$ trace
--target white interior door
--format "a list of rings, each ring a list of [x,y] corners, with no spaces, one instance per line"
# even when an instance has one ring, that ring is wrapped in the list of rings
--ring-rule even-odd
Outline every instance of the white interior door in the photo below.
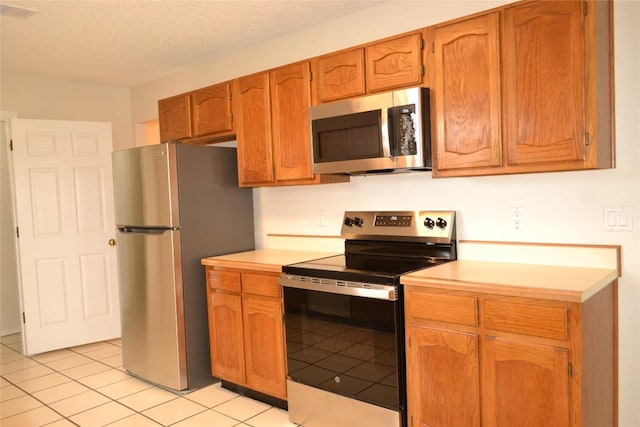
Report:
[[[113,338],[120,336],[120,324],[116,248],[110,245],[110,239],[115,239],[111,158],[112,144],[111,123],[11,119],[11,132],[13,144],[12,158],[14,182],[14,202],[19,233],[18,248],[21,299],[23,315],[23,345],[26,355]]]

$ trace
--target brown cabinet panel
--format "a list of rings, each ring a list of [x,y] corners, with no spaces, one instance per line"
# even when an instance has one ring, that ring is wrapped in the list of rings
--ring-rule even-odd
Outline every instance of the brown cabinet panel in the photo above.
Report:
[[[310,71],[308,61],[273,70],[270,74],[272,129],[275,177],[277,181],[312,179],[311,165],[310,138],[308,110],[311,104],[310,99]]]
[[[247,186],[270,182],[274,181],[273,166],[273,157],[271,137],[271,122],[269,84],[269,73],[261,73],[234,80],[235,91],[234,103],[236,114],[236,127],[238,143],[237,147],[239,182],[241,186]]]
[[[487,292],[472,292],[443,289],[434,284],[404,287],[407,343],[407,403],[410,426],[456,426],[479,425],[492,427],[529,426],[548,426],[615,425],[617,363],[615,359],[617,345],[615,319],[617,312],[615,300],[616,286],[614,281],[582,303],[498,295]],[[472,326],[463,313],[473,313],[471,300],[477,300],[478,320]],[[455,306],[467,306],[466,310]]]
[[[247,385],[251,388],[264,393],[281,398],[286,400],[286,375],[284,347],[284,332],[282,320],[282,305],[279,299],[269,299],[250,296],[243,298],[243,311],[246,354],[246,371]]]
[[[368,92],[372,92],[405,86],[420,85],[422,81],[423,68],[422,63],[422,40],[421,33],[419,32],[367,45],[365,49],[365,58],[366,88]]]
[[[479,348],[478,335],[468,333],[415,326],[410,326],[410,341],[407,353],[407,376],[408,414],[411,427],[426,426],[438,427],[457,426],[480,426],[480,391],[478,354]]]
[[[210,269],[206,269],[206,279],[207,283],[211,289],[217,289],[237,293],[241,292],[240,273],[233,271]]]
[[[560,2],[536,2],[508,8],[504,12],[504,73],[508,163],[512,165],[585,160],[585,98],[584,19],[582,2],[572,1]]]
[[[192,95],[193,125],[193,130],[194,136],[199,136],[227,132],[231,132],[233,129],[232,125],[231,106],[231,83],[224,83],[197,90]]]
[[[192,136],[191,123],[191,105],[190,107],[191,97],[189,94],[185,94],[163,99],[158,101],[159,122],[160,134],[160,140],[164,142],[171,141],[178,141]]]
[[[278,275],[270,276],[263,274],[242,273],[242,290],[243,294],[250,294],[262,296],[278,298],[281,297],[281,289],[278,283]]]
[[[571,399],[569,388],[569,359],[568,350],[550,346],[538,345],[492,337],[487,337],[484,342],[484,403],[483,426],[567,426],[571,424],[569,403]]]
[[[209,296],[209,326],[212,375],[241,385],[245,382],[244,347],[241,296],[219,292],[211,292]]]
[[[313,74],[313,86],[316,92],[315,100],[319,103],[366,94],[365,93],[364,52],[364,47],[341,52],[316,58],[313,62],[314,73]]]
[[[485,327],[488,329],[509,332],[565,341],[568,337],[568,309],[561,307],[553,307],[537,305],[520,304],[500,301],[486,300],[484,303],[484,313]]]
[[[469,168],[502,166],[502,158],[500,67],[499,14],[496,12],[433,29],[434,43],[430,66],[433,76],[432,101],[434,122],[433,131],[436,147],[436,176],[438,171]]]
[[[286,399],[286,362],[284,342],[283,310],[280,286],[277,282],[279,274],[231,268],[218,268],[207,265],[206,272],[208,288],[208,317],[212,374],[221,379],[281,399]]]
[[[477,298],[468,296],[452,295],[421,292],[411,292],[410,296],[407,300],[407,310],[412,319],[421,319],[438,321],[463,325],[477,326],[478,313],[477,312]]]

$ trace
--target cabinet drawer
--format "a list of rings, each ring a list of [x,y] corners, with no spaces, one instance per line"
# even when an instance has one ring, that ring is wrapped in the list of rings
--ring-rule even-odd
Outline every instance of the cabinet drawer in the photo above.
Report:
[[[486,329],[508,332],[560,340],[566,340],[568,337],[568,309],[563,307],[552,307],[514,303],[501,301],[488,300],[484,302],[484,325]]]
[[[280,287],[277,281],[279,277],[258,274],[244,273],[242,276],[242,284],[243,294],[251,294],[272,297],[281,297]]]
[[[212,289],[216,289],[239,293],[241,290],[240,273],[231,271],[218,270],[211,268],[207,268],[206,277],[208,286]]]
[[[410,296],[408,305],[409,315],[413,318],[453,323],[462,325],[477,326],[477,298],[468,296],[440,294],[435,294],[423,292],[410,292]]]

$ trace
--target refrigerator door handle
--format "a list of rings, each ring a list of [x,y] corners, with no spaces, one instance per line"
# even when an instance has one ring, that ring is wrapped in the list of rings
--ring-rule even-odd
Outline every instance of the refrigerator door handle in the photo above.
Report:
[[[124,233],[130,233],[153,234],[162,234],[166,231],[173,231],[181,229],[179,227],[151,227],[129,226],[118,226],[117,228],[119,232]]]

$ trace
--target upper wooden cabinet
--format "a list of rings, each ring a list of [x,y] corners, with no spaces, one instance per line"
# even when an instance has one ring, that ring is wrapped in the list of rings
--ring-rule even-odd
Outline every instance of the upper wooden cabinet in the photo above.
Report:
[[[421,32],[415,33],[370,44],[365,47],[365,62],[366,85],[368,93],[401,87],[416,86],[422,83],[423,70],[422,61],[422,50],[423,44]]]
[[[196,143],[210,139],[222,138],[229,139],[233,136],[231,101],[231,82],[226,82],[158,101],[160,136],[161,142],[174,141],[192,142]]]
[[[181,140],[192,137],[191,120],[191,94],[183,94],[164,99],[158,101],[159,119],[160,138],[161,142]]]
[[[610,46],[610,2],[594,1],[537,1],[518,3],[482,16],[433,27],[426,31],[431,47],[426,54],[429,84],[432,88],[432,121],[434,148],[434,176],[453,176],[607,168],[613,167],[613,138],[611,124],[613,106]]]
[[[198,90],[193,93],[191,100],[193,120],[193,130],[194,136],[200,136],[212,134],[219,134],[233,131],[232,123],[231,96],[231,83],[223,83]]]
[[[428,67],[430,79],[433,83],[431,88],[432,110],[432,134],[435,156],[434,167],[438,172],[454,169],[474,167],[501,167],[502,160],[500,48],[499,37],[499,12],[494,12],[486,15],[440,27],[434,28],[427,33],[432,42],[432,50],[433,66]]]
[[[424,72],[423,61],[423,41],[421,32],[415,32],[410,34],[392,38],[346,50],[318,57],[311,60],[313,72],[313,103],[317,104],[395,88],[421,85]]]
[[[261,73],[255,75],[239,78],[234,81],[234,108],[237,112],[236,118],[238,169],[238,178],[241,186],[248,186],[272,183],[274,181],[272,144],[271,139],[271,122],[269,84],[269,73]]]
[[[308,111],[310,104],[310,75],[308,62],[304,62],[241,78],[234,81],[235,92],[234,109],[238,111],[236,123],[239,176],[240,186],[296,185],[348,181],[347,176],[314,175],[311,168],[310,137]]]
[[[313,84],[312,89],[314,93],[313,98],[315,104],[346,98],[357,96],[365,94],[364,59],[364,49],[363,47],[314,58],[311,62],[313,70]]]

